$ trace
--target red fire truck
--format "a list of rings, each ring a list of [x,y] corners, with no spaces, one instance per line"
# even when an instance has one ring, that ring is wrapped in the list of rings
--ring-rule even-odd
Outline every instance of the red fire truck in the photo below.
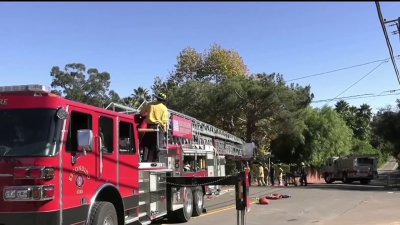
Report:
[[[203,201],[206,185],[217,184],[224,184],[219,177],[214,177],[218,171],[215,161],[225,154],[242,155],[244,141],[219,129],[190,117],[171,110],[168,133],[163,141],[156,129],[140,128],[141,117],[136,111],[116,104],[112,105],[112,110],[100,108],[65,99],[49,92],[44,85],[0,86],[0,186],[3,196],[0,200],[0,225],[69,225],[120,224],[149,224],[154,220],[165,216],[172,217],[180,221],[187,221],[193,216],[201,215],[203,208]],[[144,137],[152,132],[156,132],[158,157],[145,162],[149,149]],[[200,165],[197,171],[183,171],[188,156],[194,156],[193,167]],[[238,182],[232,179],[225,184]],[[205,176],[201,180],[198,176]]]

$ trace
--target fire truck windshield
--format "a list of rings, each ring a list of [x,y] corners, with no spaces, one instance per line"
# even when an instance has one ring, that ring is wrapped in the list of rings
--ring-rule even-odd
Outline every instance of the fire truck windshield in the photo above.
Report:
[[[56,115],[56,109],[7,109],[3,110],[0,110],[0,157],[15,156],[48,156],[55,155],[56,153],[60,137],[62,120],[58,119]]]
[[[357,158],[357,165],[362,166],[366,165],[369,166],[373,164],[373,159],[371,158]]]

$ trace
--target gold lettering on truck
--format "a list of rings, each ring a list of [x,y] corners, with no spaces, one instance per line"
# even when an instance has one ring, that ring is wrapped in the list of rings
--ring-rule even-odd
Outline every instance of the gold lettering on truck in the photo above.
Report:
[[[8,99],[0,99],[0,105],[7,105],[8,103]]]

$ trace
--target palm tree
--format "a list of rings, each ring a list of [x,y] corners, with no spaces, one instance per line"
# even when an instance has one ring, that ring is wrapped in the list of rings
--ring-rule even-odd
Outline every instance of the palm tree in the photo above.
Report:
[[[138,89],[133,89],[133,94],[131,94],[132,98],[131,99],[130,105],[135,108],[139,107],[144,101],[150,101],[151,99],[151,95],[150,97],[149,92],[146,88],[140,87],[136,88]]]
[[[348,114],[350,105],[346,102],[347,101],[341,100],[339,101],[335,104],[335,108],[336,112],[337,112],[342,115],[344,115]]]
[[[372,111],[371,107],[367,104],[362,104],[358,110],[358,115],[366,119],[368,119],[369,122],[372,118]]]

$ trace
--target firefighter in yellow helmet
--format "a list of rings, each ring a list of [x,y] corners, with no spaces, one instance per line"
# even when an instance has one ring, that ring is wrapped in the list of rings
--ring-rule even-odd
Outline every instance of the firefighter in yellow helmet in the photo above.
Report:
[[[154,95],[156,101],[150,103],[145,106],[141,111],[141,115],[145,117],[147,124],[148,128],[150,128],[155,125],[159,125],[164,129],[162,130],[167,131],[168,111],[167,107],[165,106],[166,98],[166,94],[163,93],[159,93]]]
[[[158,133],[154,132],[146,133],[143,140],[146,144],[149,150],[149,156],[143,161],[158,161],[158,152],[164,143],[165,135],[167,131],[168,114],[168,110],[165,105],[166,99],[166,94],[162,93],[159,93],[154,95],[156,101],[148,103],[141,111],[140,113],[144,118],[144,120],[147,124],[147,128],[158,129],[159,131]]]

